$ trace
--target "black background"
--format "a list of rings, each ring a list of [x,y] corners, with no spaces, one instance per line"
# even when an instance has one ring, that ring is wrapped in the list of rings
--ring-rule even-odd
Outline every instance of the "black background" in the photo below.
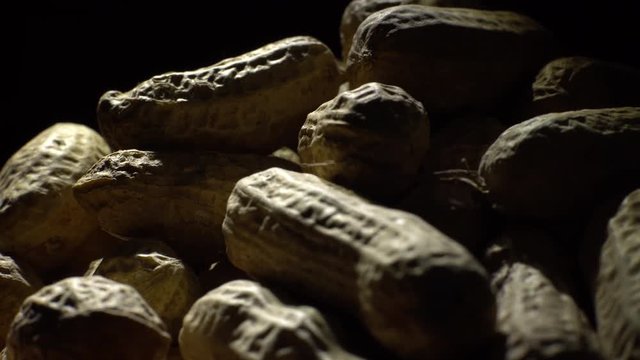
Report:
[[[41,130],[58,121],[81,122],[96,128],[95,107],[100,95],[110,89],[127,90],[151,76],[165,72],[188,70],[212,64],[226,57],[234,56],[287,36],[310,35],[322,40],[339,55],[339,22],[347,0],[309,1],[220,1],[210,0],[206,4],[186,2],[166,3],[107,1],[92,5],[50,4],[45,6],[27,4],[15,14],[16,27],[9,33],[17,49],[9,53],[19,53],[17,68],[4,69],[16,75],[17,86],[4,86],[12,92],[6,98],[4,118],[1,122],[0,162],[4,162],[18,148]],[[632,0],[604,1],[599,4],[588,4],[584,1],[551,1],[488,0],[491,8],[514,9],[532,16],[552,30],[565,47],[565,54],[588,55],[639,66],[640,27]]]

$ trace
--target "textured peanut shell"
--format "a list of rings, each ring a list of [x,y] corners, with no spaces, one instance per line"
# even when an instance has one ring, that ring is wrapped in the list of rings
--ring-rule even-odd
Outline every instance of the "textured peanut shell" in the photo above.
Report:
[[[295,168],[295,165],[281,159],[260,155],[225,154],[210,152],[158,152],[134,150],[121,150],[106,156],[93,166],[73,187],[74,194],[79,203],[98,218],[100,225],[105,231],[122,238],[152,238],[164,240],[189,262],[199,265],[208,264],[224,255],[224,245],[221,230],[221,225],[225,215],[227,199],[236,182],[243,177],[274,166]]]
[[[375,12],[394,6],[411,4],[428,6],[451,7],[476,8],[480,8],[481,4],[479,0],[352,0],[345,9],[342,17],[340,29],[340,37],[342,48],[342,58],[346,59],[352,44],[353,37],[358,27],[367,17]]]
[[[183,317],[199,296],[201,292],[197,277],[190,268],[179,259],[153,251],[153,247],[143,243],[141,248],[130,251],[122,249],[112,256],[96,260],[90,264],[85,276],[92,276],[99,275],[120,283],[130,285],[137,291],[162,319],[172,337],[177,340],[177,336],[181,326]]]
[[[0,347],[4,347],[6,336],[12,321],[24,299],[36,291],[43,285],[36,275],[22,264],[18,264],[15,260],[10,257],[0,254]]]
[[[367,83],[355,89],[341,93],[309,114],[299,133],[298,151],[304,171],[354,190],[376,199],[392,198],[404,192],[415,179],[429,143],[429,120],[422,105],[399,87],[375,83]]]
[[[165,326],[157,315],[132,287],[114,282],[99,276],[85,278],[79,277],[68,278],[43,288],[26,299],[12,324],[7,340],[7,354],[9,360],[55,360],[78,359],[165,360],[171,339],[165,330]]]
[[[497,323],[498,330],[506,337],[504,360],[547,359],[577,360],[602,359],[598,351],[597,339],[585,316],[570,296],[556,288],[552,282],[536,268],[524,263],[516,262],[503,266],[494,277],[494,285],[497,289],[496,299],[498,312]]]
[[[58,123],[40,133],[15,153],[5,164],[0,173],[0,252],[7,254],[15,254],[35,267],[39,271],[51,270],[71,260],[74,251],[99,229],[97,222],[77,204],[70,188],[96,161],[109,152],[109,147],[99,134],[84,125],[69,123]]]
[[[637,340],[640,336],[640,301],[638,300],[640,292],[640,272],[638,251],[640,242],[640,190],[636,190],[625,198],[614,217],[609,221],[608,230],[608,237],[602,248],[596,286],[595,304],[598,327],[598,334],[606,355],[614,359],[640,359],[640,346]]]
[[[295,144],[297,133],[307,113],[335,95],[342,80],[335,57],[325,45],[311,37],[299,36],[284,39],[240,56],[224,60],[211,66],[192,71],[165,73],[143,82],[128,92],[109,91],[101,97],[98,107],[98,120],[102,133],[114,149],[140,148],[145,149],[204,149],[237,152],[254,151],[269,152],[283,146]]]
[[[209,292],[197,301],[185,317],[180,335],[181,352],[185,360],[227,359],[232,360],[250,359],[257,360],[293,359],[307,360],[356,359],[354,355],[349,354],[340,347],[325,320],[315,308],[304,306],[291,306],[283,304],[271,291],[250,280],[237,280],[225,284]]]
[[[575,110],[632,106],[640,106],[640,91],[637,85],[640,81],[640,70],[618,64],[585,57],[565,57],[551,61],[540,70],[532,86],[533,97],[530,112],[534,115]]]
[[[358,315],[381,344],[406,358],[446,358],[459,351],[469,350],[490,335],[494,320],[494,303],[485,271],[464,248],[415,216],[402,212],[373,205],[343,189],[309,174],[301,174],[274,168],[247,177],[239,181],[229,199],[223,230],[229,258],[233,264],[255,278],[283,285]]]
[[[588,208],[599,187],[609,178],[640,170],[636,156],[640,151],[640,108],[610,108],[546,114],[515,125],[503,132],[483,155],[479,169],[480,175],[485,179],[492,198],[503,211],[511,214],[542,218],[553,218]]]
[[[552,46],[549,33],[541,26],[532,20],[517,13],[414,5],[400,5],[376,12],[364,20],[355,34],[347,62],[347,77],[352,88],[373,81],[400,86],[423,104],[430,113],[460,113],[492,110],[532,77],[546,61]]]

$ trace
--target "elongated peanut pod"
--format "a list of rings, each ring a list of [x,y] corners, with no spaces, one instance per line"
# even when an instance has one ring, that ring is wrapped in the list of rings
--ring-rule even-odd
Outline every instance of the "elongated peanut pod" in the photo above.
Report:
[[[311,37],[300,36],[283,39],[240,56],[224,60],[211,66],[192,71],[165,73],[143,82],[128,92],[109,91],[101,97],[98,107],[98,120],[102,133],[115,149],[137,148],[148,149],[204,149],[237,152],[259,151],[267,153],[283,146],[296,144],[297,134],[307,114],[323,102],[334,96],[342,80],[335,57],[326,45]]]
[[[274,168],[254,174],[239,181],[229,199],[223,228],[228,255],[233,264],[256,278],[285,285],[358,314],[376,338],[388,348],[407,358],[445,358],[483,342],[492,332],[494,321],[494,300],[490,290],[486,272],[465,249],[417,217],[410,214],[373,205],[349,192],[309,174],[300,174]]]
[[[221,225],[225,215],[227,200],[236,182],[243,177],[274,166],[280,166],[292,169],[297,166],[284,160],[269,156],[248,154],[225,154],[213,152],[160,152],[133,150],[125,150],[112,153],[99,161],[73,187],[75,197],[82,206],[96,215],[101,227],[106,231],[122,238],[155,238],[164,240],[189,262],[198,265],[207,265],[223,256],[224,248]]]

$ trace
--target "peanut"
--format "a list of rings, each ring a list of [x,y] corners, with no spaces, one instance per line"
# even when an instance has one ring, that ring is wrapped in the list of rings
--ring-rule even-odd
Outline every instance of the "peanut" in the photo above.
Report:
[[[90,264],[85,276],[93,276],[98,275],[133,287],[157,313],[166,325],[169,333],[176,340],[182,323],[182,319],[193,303],[200,295],[201,290],[196,276],[190,268],[177,258],[161,254],[166,246],[161,243],[156,246],[149,242],[143,242],[137,249],[129,244],[111,256],[96,260]],[[155,251],[157,246],[159,252]]]
[[[373,205],[343,189],[309,174],[301,174],[273,168],[246,177],[237,183],[229,199],[223,227],[228,256],[233,264],[255,278],[280,284],[359,315],[371,332],[383,345],[407,358],[444,358],[482,343],[490,336],[494,321],[494,301],[484,269],[464,248],[415,216],[399,211]]]
[[[11,322],[19,309],[24,299],[36,291],[43,285],[36,275],[22,264],[18,264],[13,258],[0,254],[0,295],[0,334],[0,347],[4,347],[7,333],[10,327]]]
[[[401,5],[378,11],[364,20],[353,37],[353,43],[347,61],[347,76],[351,86],[356,87],[371,81],[400,86],[423,104],[430,113],[461,113],[493,110],[515,91],[520,83],[527,80],[546,62],[551,47],[550,36],[544,28],[532,20],[517,13],[455,8],[443,8],[415,5]]]
[[[422,105],[399,87],[375,83],[369,83],[352,90],[343,92],[308,115],[306,121],[300,130],[298,148],[304,171],[355,190],[376,199],[392,198],[405,191],[414,180],[429,144],[429,121]]]
[[[636,84],[640,81],[640,71],[623,65],[584,57],[566,57],[552,60],[540,70],[532,86],[533,97],[530,112],[537,115],[553,112],[561,112],[574,110],[618,107],[629,106],[640,106],[640,92]]]
[[[495,276],[494,283],[497,288],[498,330],[506,336],[506,351],[504,359],[509,360],[542,359],[574,359],[578,360],[603,359],[598,350],[598,343],[595,335],[583,313],[571,298],[560,290],[536,268],[524,263],[516,262],[505,266]]]
[[[130,286],[117,283],[99,276],[86,278],[76,277],[68,278],[43,288],[26,299],[14,320],[7,338],[7,355],[9,360],[54,359],[138,360],[142,359],[165,360],[171,339],[162,321],[136,291]]]
[[[284,39],[240,56],[224,60],[208,67],[192,71],[167,73],[143,82],[128,92],[109,91],[103,95],[98,106],[98,121],[103,135],[115,149],[137,148],[148,149],[202,149],[241,152],[259,151],[267,153],[283,146],[295,144],[297,134],[306,114],[323,102],[335,95],[342,80],[335,57],[325,45],[311,37],[298,36]]]
[[[638,312],[640,308],[638,283],[640,284],[639,258],[637,253],[640,240],[640,190],[635,190],[626,197],[623,201],[614,217],[609,221],[608,230],[608,236],[602,248],[597,278],[595,302],[598,333],[606,355],[613,359],[634,359],[640,357],[640,346],[637,341],[640,334],[640,324],[638,324]]]
[[[480,8],[480,1],[476,0],[352,0],[345,9],[342,18],[340,28],[340,37],[342,48],[342,58],[346,59],[352,44],[353,37],[358,27],[367,17],[375,12],[394,6],[414,4],[428,6],[454,7],[475,8]]]
[[[314,308],[306,306],[289,306],[284,304],[272,293],[267,289],[254,282],[246,280],[237,280],[225,284],[209,292],[195,303],[185,317],[180,335],[180,345],[182,354],[185,360],[229,359],[253,359],[258,360],[281,359],[285,353],[287,359],[313,360],[356,359],[341,348],[321,314]]]
[[[550,219],[577,213],[582,209],[589,209],[595,196],[606,181],[617,176],[624,177],[640,170],[634,154],[640,153],[640,108],[610,108],[546,114],[515,125],[503,132],[482,157],[479,172],[486,182],[492,198],[499,208],[508,214]]]
[[[73,252],[99,229],[97,222],[76,203],[71,191],[71,186],[101,157],[109,152],[109,148],[101,136],[91,129],[83,125],[70,123],[58,123],[40,133],[15,153],[6,163],[0,173],[0,252],[7,254],[15,254],[42,272],[54,269],[73,260]]]
[[[157,152],[134,150],[124,150],[112,153],[95,164],[73,187],[74,194],[79,203],[98,218],[101,227],[108,232],[124,238],[152,238],[164,240],[189,262],[198,267],[209,264],[223,256],[224,246],[221,230],[221,225],[225,215],[227,199],[237,180],[258,171],[274,166],[293,168],[297,167],[284,160],[262,155],[227,154],[208,152]]]
[[[602,359],[597,338],[586,317],[576,302],[578,292],[568,257],[562,254],[554,239],[548,231],[527,224],[509,223],[498,240],[491,247],[490,267],[497,269],[493,275],[492,283],[496,292],[498,315],[498,330],[505,337],[503,359],[508,360],[541,359]]]

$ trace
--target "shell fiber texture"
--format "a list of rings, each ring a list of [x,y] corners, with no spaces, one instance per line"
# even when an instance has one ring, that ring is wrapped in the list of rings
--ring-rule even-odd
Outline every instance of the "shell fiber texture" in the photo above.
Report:
[[[159,242],[159,252],[155,251],[153,243],[142,242],[139,249],[132,249],[128,245],[111,256],[96,260],[89,266],[86,276],[92,276],[99,275],[117,282],[134,287],[138,292],[160,317],[163,321],[172,337],[176,340],[185,314],[201,294],[200,286],[197,278],[193,271],[178,258],[163,254],[163,244]]]
[[[477,0],[352,0],[345,9],[342,18],[340,28],[340,37],[342,48],[342,55],[343,59],[347,59],[352,43],[353,37],[358,27],[367,17],[375,12],[394,6],[414,4],[418,5],[446,7],[481,8],[481,1]]]
[[[342,185],[375,199],[393,198],[404,192],[415,179],[429,144],[429,120],[422,105],[399,87],[375,83],[367,83],[355,89],[341,93],[308,115],[299,135],[298,150],[303,170],[335,183]]]
[[[306,306],[291,306],[283,304],[271,291],[250,280],[236,280],[227,283],[209,292],[195,303],[185,317],[180,335],[180,346],[184,360],[207,360],[211,359],[246,360],[294,359],[309,360],[358,359],[340,347],[322,315],[314,308]]]
[[[551,61],[540,70],[532,86],[533,99],[531,112],[536,115],[554,112],[561,112],[574,110],[634,106],[640,106],[640,91],[637,85],[640,80],[640,70],[623,65],[585,57],[565,57]]]
[[[128,92],[109,91],[101,97],[98,107],[98,120],[102,133],[114,149],[140,148],[145,149],[201,149],[240,152],[258,151],[268,153],[283,146],[295,144],[298,131],[306,115],[320,104],[335,95],[342,80],[335,57],[324,44],[311,37],[299,36],[277,41],[245,54],[221,61],[211,66],[192,71],[165,73],[143,82]]]
[[[484,10],[413,5],[401,5],[379,11],[366,18],[358,28],[347,61],[347,77],[352,88],[374,81],[401,87],[422,103],[429,113],[456,113],[479,112],[493,110],[522,85],[527,84],[547,60],[553,47],[550,35],[543,27],[529,18],[512,12],[488,11]]]
[[[39,134],[17,151],[5,164],[0,173],[0,252],[9,255],[15,255],[32,265],[40,272],[53,269],[71,260],[74,250],[87,240],[99,227],[93,216],[85,212],[73,197],[71,186],[97,161],[109,152],[109,148],[103,138],[93,130],[83,125],[71,123],[57,123]]]
[[[640,359],[640,323],[639,319],[640,307],[640,272],[638,251],[640,247],[640,190],[636,190],[625,198],[614,217],[608,223],[608,237],[602,248],[599,271],[597,278],[595,301],[598,332],[605,354],[612,359]]]
[[[0,254],[0,347],[4,347],[6,336],[12,321],[24,299],[36,291],[43,285],[33,271],[18,263],[10,257]]]
[[[152,238],[166,241],[180,255],[188,262],[198,266],[209,263],[224,255],[224,243],[221,231],[221,225],[225,215],[227,199],[237,181],[245,176],[275,166],[295,168],[295,164],[268,155],[240,154],[227,154],[211,152],[160,152],[133,150],[121,150],[106,156],[93,166],[73,187],[74,194],[78,202],[90,212],[96,215],[102,229],[116,236],[126,238]]]
[[[99,276],[85,278],[72,277],[44,287],[26,299],[12,324],[7,340],[7,354],[9,360],[40,360],[84,359],[111,360],[115,359],[130,360],[164,360],[168,351],[171,339],[162,321],[143,299],[132,287],[109,280]]]
[[[251,175],[239,181],[229,199],[223,230],[229,258],[233,264],[255,278],[285,286],[358,315],[381,344],[406,358],[449,358],[459,351],[468,351],[491,336],[494,322],[494,300],[485,270],[465,249],[414,215],[374,205],[346,190],[310,174],[302,174],[274,168]]]
[[[588,208],[593,197],[608,178],[622,176],[640,170],[636,154],[640,153],[640,108],[611,108],[607,109],[592,109],[542,115],[513,126],[502,133],[483,155],[479,169],[480,174],[485,180],[493,200],[505,213],[540,218],[555,218]]]

